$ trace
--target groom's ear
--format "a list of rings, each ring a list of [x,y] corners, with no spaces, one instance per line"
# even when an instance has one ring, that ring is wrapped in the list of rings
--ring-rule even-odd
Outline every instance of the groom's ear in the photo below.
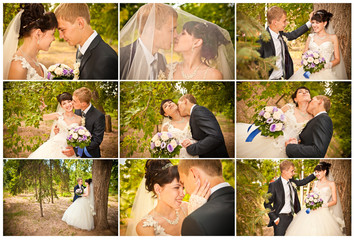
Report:
[[[198,179],[200,176],[199,170],[193,167],[190,169],[190,173],[191,172],[190,174],[192,174],[192,175],[194,179]]]
[[[86,24],[87,26],[87,24],[84,18],[80,17],[79,16],[76,20],[78,24],[79,28],[81,28],[81,29],[85,27]]]

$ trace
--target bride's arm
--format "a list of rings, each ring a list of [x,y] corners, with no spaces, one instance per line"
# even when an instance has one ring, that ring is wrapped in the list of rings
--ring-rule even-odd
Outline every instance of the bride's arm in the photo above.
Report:
[[[332,193],[332,201],[331,201],[326,204],[328,205],[323,207],[329,207],[333,206],[337,204],[337,194],[336,187],[334,182],[330,182],[329,185],[331,189]]]
[[[306,42],[304,51],[303,52],[304,54],[307,50],[308,52],[309,47],[310,37],[308,37]]]
[[[334,46],[334,59],[331,61],[332,65],[331,67],[333,67],[339,64],[340,62],[340,55],[338,39],[336,35],[332,35],[331,38],[332,41]]]
[[[82,197],[87,197],[89,195],[90,191],[90,185],[87,185],[87,189],[86,193],[82,194]]]
[[[44,121],[51,120],[57,120],[59,116],[59,115],[56,111],[55,113],[45,114],[43,115],[43,119]]]
[[[27,79],[27,69],[22,67],[22,65],[21,61],[12,61],[10,67],[8,77],[9,81],[11,79],[19,80],[23,80]]]
[[[144,226],[144,221],[145,221],[144,219],[138,223],[136,227],[136,231],[139,236],[155,236],[154,229],[154,227],[152,226]]]

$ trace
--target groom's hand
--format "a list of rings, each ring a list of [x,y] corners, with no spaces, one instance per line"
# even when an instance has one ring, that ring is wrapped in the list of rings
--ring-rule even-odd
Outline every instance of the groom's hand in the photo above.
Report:
[[[289,144],[298,144],[298,142],[296,138],[291,138],[285,142],[285,147]]]
[[[59,132],[59,129],[57,125],[55,125],[54,130],[53,130],[56,136]]]
[[[74,150],[72,146],[68,146],[67,148],[66,146],[66,150],[63,150],[62,153],[68,157],[75,155],[75,154]]]
[[[314,11],[312,11],[309,16],[309,20],[311,23],[311,19],[314,14]]]

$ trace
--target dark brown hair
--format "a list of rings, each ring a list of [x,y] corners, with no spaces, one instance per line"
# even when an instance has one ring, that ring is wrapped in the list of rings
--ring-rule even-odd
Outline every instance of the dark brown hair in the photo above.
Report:
[[[61,105],[62,101],[68,100],[72,100],[72,96],[71,94],[67,92],[64,92],[60,94],[57,96],[57,100]]]
[[[332,18],[333,14],[322,9],[323,10],[319,10],[315,12],[311,19],[312,20],[314,20],[320,22],[327,22],[326,26],[324,27],[326,28],[328,27],[330,19]]]
[[[314,171],[322,171],[326,170],[326,175],[327,177],[329,173],[329,169],[331,166],[331,164],[326,162],[319,162],[319,163],[314,169]]]
[[[309,91],[310,94],[310,90],[306,87],[304,86],[300,86],[302,87],[297,88],[295,92],[293,93],[291,97],[293,101],[296,105],[297,107],[298,105],[297,101],[296,103],[294,99],[297,97],[297,93],[300,89],[304,89]]]
[[[165,112],[163,108],[164,103],[169,102],[169,101],[174,102],[172,99],[166,99],[162,101],[160,107],[160,114],[165,117],[167,117],[163,114],[165,114]]]

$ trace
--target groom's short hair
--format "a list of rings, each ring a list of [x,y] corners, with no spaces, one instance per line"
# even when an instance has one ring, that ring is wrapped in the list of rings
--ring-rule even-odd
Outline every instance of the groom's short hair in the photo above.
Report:
[[[78,179],[77,177],[77,182],[78,182],[83,179],[80,177]]]
[[[331,107],[331,104],[330,99],[326,96],[322,95],[319,95],[315,97],[319,100],[322,100],[324,104],[324,109],[325,107],[326,112],[330,112],[329,111]]]
[[[222,164],[220,160],[217,160],[205,159],[203,160],[180,160],[178,166],[178,170],[188,176],[189,170],[190,168],[194,167],[198,167],[203,170],[206,174],[213,177],[216,176],[222,176]]]
[[[282,171],[287,170],[292,166],[294,167],[294,163],[288,160],[285,160],[281,162],[279,166],[280,168],[280,172],[284,172]]]
[[[92,93],[91,90],[85,87],[81,87],[83,88],[80,88],[74,91],[73,95],[75,95],[80,101],[81,102],[91,103],[90,102],[92,97]]]
[[[90,13],[88,5],[85,3],[61,3],[55,8],[54,12],[55,14],[57,19],[61,18],[64,20],[69,22],[73,24],[78,17],[80,17],[84,18],[87,24],[90,24]]]
[[[271,24],[273,20],[280,20],[280,19],[283,15],[287,15],[287,12],[283,9],[277,6],[274,6],[270,8],[267,12],[267,17],[268,25],[270,25]]]
[[[197,104],[197,101],[195,97],[191,94],[187,94],[183,96],[179,99],[179,101],[183,101],[184,99],[188,99],[190,103],[191,102],[193,104]]]
[[[160,3],[149,3],[139,8],[137,15],[137,18],[139,26],[139,33],[141,34],[143,31],[146,23],[149,18],[151,12],[154,6],[155,16],[155,28],[160,29],[162,25],[166,23],[168,19],[172,16],[176,18],[178,17],[178,15],[175,9],[168,5]]]

